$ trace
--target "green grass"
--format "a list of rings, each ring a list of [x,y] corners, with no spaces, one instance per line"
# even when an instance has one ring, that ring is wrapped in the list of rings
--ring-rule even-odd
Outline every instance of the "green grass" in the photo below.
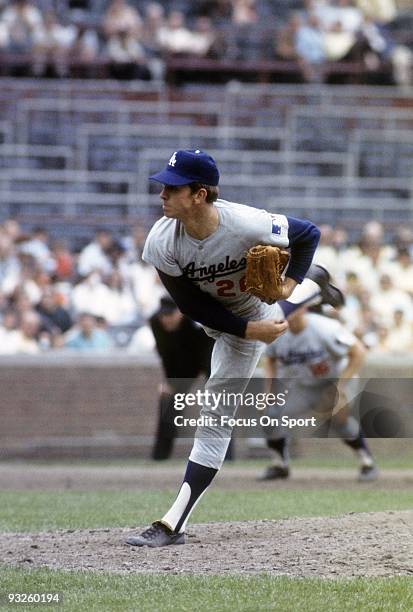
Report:
[[[194,576],[129,574],[118,575],[102,572],[67,572],[42,569],[32,570],[0,566],[0,610],[43,610],[75,612],[193,612],[203,611],[218,612],[393,612],[413,610],[413,579],[404,577],[381,579],[295,579],[262,575],[252,577],[238,576]],[[6,491],[0,491],[0,531],[31,531],[78,528],[127,527],[148,523],[163,514],[174,498],[176,490],[162,491]],[[270,485],[268,489],[237,491],[210,489],[191,518],[191,522],[199,522],[286,518],[292,516],[329,516],[350,512],[410,509],[413,504],[413,490],[389,490],[361,486],[355,489],[279,490]],[[5,596],[9,592],[61,592],[64,600],[61,606],[7,606]],[[301,459],[294,463],[314,467],[322,466],[314,459],[310,462]],[[262,467],[263,461],[256,461],[256,467]],[[143,462],[132,462],[128,465],[143,465]],[[240,468],[240,461],[233,468]],[[343,463],[338,460],[337,467]]]
[[[159,464],[148,460],[131,458],[127,459],[71,459],[66,461],[62,460],[55,461],[51,460],[32,460],[26,464],[32,466],[53,467],[66,466],[84,467],[117,468],[126,467],[152,470],[163,469],[167,467],[182,467],[183,471],[187,460],[179,459],[171,459],[164,463]],[[310,451],[297,458],[293,458],[291,462],[292,467],[308,468],[333,469],[357,469],[358,461],[352,453],[341,447],[340,441],[337,441],[339,452],[329,454],[325,452],[317,455]],[[413,452],[404,451],[399,454],[384,454],[379,452],[375,453],[380,469],[413,469]],[[268,464],[268,459],[238,459],[234,462],[224,463],[224,470],[239,469],[259,469]],[[0,466],[15,465],[25,465],[26,462],[0,461]]]
[[[291,460],[291,465],[292,471],[295,467],[306,468],[315,468],[331,470],[335,470],[350,469],[357,470],[358,462],[352,454],[347,457],[335,456],[304,456]],[[413,458],[409,456],[395,456],[393,457],[377,457],[377,462],[381,470],[390,469],[395,469],[399,470],[408,469],[413,469]],[[264,464],[269,463],[264,461]]]
[[[413,584],[410,578],[336,580],[275,578],[265,575],[254,577],[216,577],[149,576],[135,575],[122,576],[103,573],[66,572],[55,572],[48,570],[33,570],[5,569],[1,569],[1,591],[3,595],[9,592],[59,592],[63,594],[63,606],[53,606],[52,610],[100,612],[127,612],[131,611],[148,612],[190,612],[201,610],[212,612],[256,612],[260,611],[299,612],[406,612],[413,609]],[[14,605],[9,608],[5,606],[0,609],[27,610],[40,609],[36,606],[24,607]],[[42,610],[51,610],[51,606],[43,606]]]
[[[124,527],[145,524],[161,516],[173,501],[176,491],[1,491],[0,496],[0,531],[34,531],[73,528]],[[380,489],[343,490],[339,489],[293,490],[278,491],[273,487],[267,490],[239,491],[209,490],[191,518],[191,522],[228,521],[260,519],[277,519],[295,516],[319,516],[336,515],[348,512],[361,512],[410,509],[413,504],[413,490],[392,491]]]

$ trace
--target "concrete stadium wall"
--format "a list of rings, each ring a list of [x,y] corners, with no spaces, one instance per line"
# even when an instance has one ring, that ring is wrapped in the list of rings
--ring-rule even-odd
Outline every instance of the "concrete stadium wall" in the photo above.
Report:
[[[11,358],[1,358],[0,365],[1,423],[0,428],[0,459],[19,458],[41,459],[62,458],[133,457],[148,457],[156,425],[158,385],[162,379],[162,373],[156,358],[139,359],[121,354],[112,354],[106,357],[84,357],[76,355],[46,354],[42,356]],[[413,355],[370,358],[363,371],[364,377],[390,378],[413,377]],[[191,439],[179,439],[174,456],[185,456],[191,445]],[[250,453],[247,439],[237,442],[237,456],[245,456]]]

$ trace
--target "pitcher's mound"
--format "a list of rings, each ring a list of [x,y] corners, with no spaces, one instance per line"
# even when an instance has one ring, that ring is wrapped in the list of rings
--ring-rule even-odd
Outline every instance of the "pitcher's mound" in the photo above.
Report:
[[[125,538],[136,530],[128,529],[69,530],[54,532],[15,534],[0,534],[0,558],[6,563],[23,567],[46,567],[54,569],[107,571],[125,573],[213,574],[217,575],[266,573],[296,577],[323,577],[330,578],[360,576],[360,577],[413,575],[413,557],[411,543],[413,528],[413,510],[400,512],[354,513],[337,517],[297,518],[274,521],[258,521],[191,525],[185,545],[154,549],[130,547],[124,544]]]

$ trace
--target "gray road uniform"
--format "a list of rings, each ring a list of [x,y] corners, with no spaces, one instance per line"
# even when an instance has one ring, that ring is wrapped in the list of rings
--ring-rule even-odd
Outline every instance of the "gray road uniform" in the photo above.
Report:
[[[219,199],[215,204],[219,217],[219,225],[216,231],[204,240],[198,240],[188,235],[181,221],[164,217],[154,225],[148,236],[143,253],[143,259],[157,268],[164,283],[181,309],[191,317],[203,324],[206,332],[216,339],[211,361],[211,376],[205,388],[214,393],[221,392],[224,384],[227,392],[243,392],[266,345],[260,342],[247,340],[235,331],[228,333],[213,321],[218,321],[218,310],[215,318],[215,303],[224,306],[227,311],[244,321],[244,331],[247,320],[276,319],[282,321],[285,317],[278,304],[269,306],[245,291],[246,251],[257,244],[268,244],[291,249],[291,259],[287,275],[300,282],[304,279],[318,242],[319,232],[312,223]],[[223,461],[231,434],[231,426],[203,426],[198,428],[190,460],[205,466],[219,469]],[[189,291],[194,284],[200,289],[200,295],[205,296],[205,312],[201,316],[192,313],[190,307],[183,309],[182,304],[185,299],[185,288],[175,295],[171,290],[174,277],[184,277]],[[203,416],[216,416],[235,413],[237,406],[227,407],[220,406],[214,411],[204,405],[200,411]],[[208,302],[208,296],[214,299]]]
[[[283,408],[271,408],[271,415],[276,416],[287,415],[293,417],[306,414],[316,407],[324,390],[337,380],[347,363],[347,357],[350,349],[357,341],[354,335],[347,330],[340,322],[318,314],[308,313],[306,316],[307,324],[304,330],[296,334],[289,330],[273,343],[267,346],[266,353],[268,357],[277,361],[276,372],[276,379],[282,379],[282,388],[288,388],[288,398]],[[281,427],[272,431],[272,438],[282,437],[287,433]]]

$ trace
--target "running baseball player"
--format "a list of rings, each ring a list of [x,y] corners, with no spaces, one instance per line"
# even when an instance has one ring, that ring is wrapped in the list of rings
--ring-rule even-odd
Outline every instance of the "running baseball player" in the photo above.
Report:
[[[282,386],[289,389],[288,401],[282,411],[282,415],[298,417],[317,411],[331,417],[330,422],[336,433],[357,454],[360,461],[359,481],[371,481],[377,478],[378,472],[359,423],[349,412],[345,390],[349,380],[356,375],[363,363],[366,351],[361,342],[338,321],[322,315],[308,312],[305,306],[296,310],[288,319],[289,328],[284,335],[266,348],[264,366],[268,392],[275,378],[282,379]],[[284,479],[289,477],[288,435],[281,427],[273,429],[267,439],[267,445],[274,455],[273,463],[265,471],[260,480]],[[328,393],[335,392],[336,384],[339,394],[337,405],[332,398],[328,401]],[[281,417],[281,411],[276,408],[270,408],[271,415]]]
[[[333,302],[341,297],[329,283],[329,274],[320,267],[313,267],[311,277],[305,278],[319,240],[319,229],[310,222],[223,200],[218,198],[219,171],[213,158],[200,150],[180,150],[173,153],[165,169],[149,178],[164,185],[160,194],[164,216],[154,225],[147,238],[142,259],[155,266],[163,283],[182,312],[203,325],[206,332],[215,339],[211,362],[211,375],[204,389],[218,398],[225,380],[226,391],[243,393],[267,342],[271,343],[284,333],[288,326],[285,318],[301,304],[324,299]],[[235,415],[237,404],[227,407],[220,404],[214,409],[205,402],[200,411],[205,424],[198,427],[182,484],[176,499],[164,516],[139,535],[130,537],[126,542],[131,545],[155,547],[185,543],[185,528],[190,514],[222,465],[233,429],[219,417],[226,414]],[[290,250],[290,259],[281,290],[281,302],[270,305],[247,292],[245,284],[246,252],[252,247],[259,244],[279,246]],[[209,425],[216,420],[219,425]]]

